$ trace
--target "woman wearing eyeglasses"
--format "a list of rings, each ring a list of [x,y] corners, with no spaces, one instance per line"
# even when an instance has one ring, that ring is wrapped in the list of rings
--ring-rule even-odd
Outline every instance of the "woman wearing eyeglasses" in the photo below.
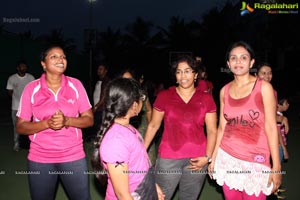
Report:
[[[179,199],[184,200],[188,199],[195,200],[198,198],[200,191],[205,180],[207,165],[210,163],[216,139],[216,106],[211,94],[205,93],[197,88],[195,85],[197,81],[198,71],[197,66],[193,58],[189,56],[183,56],[176,61],[172,66],[172,73],[176,80],[177,85],[164,90],[159,93],[153,105],[152,117],[145,134],[144,143],[147,149],[163,121],[164,125],[161,142],[158,151],[158,157],[156,161],[156,181],[162,189],[166,199],[171,199],[178,185],[179,185]],[[204,126],[206,125],[207,136],[206,137]]]
[[[220,114],[218,132],[218,136],[215,150],[212,157],[212,162],[208,170],[212,172],[212,176],[223,189],[224,195],[226,200],[265,200],[266,196],[277,190],[281,183],[281,166],[279,157],[278,136],[276,122],[276,101],[273,89],[270,83],[251,75],[250,70],[254,64],[254,52],[248,44],[242,41],[238,41],[230,46],[226,54],[227,64],[233,74],[234,79],[223,87],[220,92]],[[272,159],[272,166],[270,163],[270,155]]]
[[[83,148],[82,129],[93,125],[93,118],[92,107],[90,103],[84,87],[80,81],[74,78],[63,75],[67,67],[67,61],[65,53],[61,47],[57,46],[51,46],[44,51],[41,55],[41,62],[44,72],[40,78],[28,84],[23,91],[17,116],[18,118],[16,127],[19,133],[29,136],[31,142],[28,157],[29,183],[31,199],[36,200],[54,200],[58,179],[60,179],[66,191],[68,197],[72,200],[89,200],[90,198],[86,156]]]

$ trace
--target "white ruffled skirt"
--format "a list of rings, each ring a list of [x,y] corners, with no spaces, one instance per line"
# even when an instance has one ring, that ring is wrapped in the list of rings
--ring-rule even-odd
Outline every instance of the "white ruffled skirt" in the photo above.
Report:
[[[268,180],[271,170],[270,168],[264,165],[258,163],[254,163],[237,159],[233,157],[224,151],[220,147],[215,161],[213,176],[213,179],[216,179],[217,184],[221,186],[225,183],[229,188],[241,191],[245,191],[249,195],[253,195],[254,193],[257,197],[261,191],[266,195],[270,195],[273,187],[273,183],[268,187]]]

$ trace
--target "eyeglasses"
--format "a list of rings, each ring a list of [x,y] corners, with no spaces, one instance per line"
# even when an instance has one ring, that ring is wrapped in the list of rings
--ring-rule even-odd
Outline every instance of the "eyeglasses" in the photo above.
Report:
[[[249,61],[250,61],[250,56],[246,54],[243,54],[238,57],[237,55],[231,55],[229,58],[229,62],[236,63],[238,63],[239,60],[241,63],[245,63]]]
[[[184,69],[186,70],[181,71],[183,70],[176,70],[176,75],[183,75],[183,74],[187,75],[187,76],[192,74],[193,72],[194,74],[194,70],[190,69]]]
[[[56,61],[60,59],[65,60],[66,58],[66,56],[64,55],[59,56],[57,55],[53,55],[49,56],[49,59],[52,61]]]

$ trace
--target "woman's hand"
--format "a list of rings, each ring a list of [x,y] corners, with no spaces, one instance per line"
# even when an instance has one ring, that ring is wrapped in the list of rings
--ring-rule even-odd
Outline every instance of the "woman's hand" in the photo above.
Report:
[[[165,196],[162,190],[158,184],[156,184],[156,188],[158,196],[158,200],[164,200]]]
[[[57,110],[53,116],[52,114],[52,116],[48,122],[49,126],[49,128],[53,129],[54,130],[58,130],[62,129],[65,126],[66,120],[67,122],[66,118],[61,110]]]
[[[270,183],[273,183],[273,187],[272,192],[273,193],[277,191],[281,184],[282,178],[281,170],[272,169],[270,174],[268,182],[268,186],[272,184]]]
[[[213,180],[213,176],[212,176],[214,172],[214,158],[210,164],[209,163],[208,170],[208,174],[211,180],[212,178]]]
[[[189,168],[189,169],[197,171],[201,170],[208,162],[208,161],[207,157],[198,157],[196,158],[191,158],[189,162],[190,162],[191,165],[187,167]]]

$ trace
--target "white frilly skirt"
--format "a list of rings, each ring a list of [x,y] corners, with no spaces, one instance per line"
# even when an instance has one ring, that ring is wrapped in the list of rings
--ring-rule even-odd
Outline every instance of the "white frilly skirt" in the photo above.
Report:
[[[219,148],[214,167],[214,171],[212,175],[216,181],[218,185],[223,186],[224,182],[229,188],[241,191],[245,191],[249,195],[253,195],[258,196],[262,191],[266,195],[270,195],[273,187],[273,183],[268,186],[268,180],[271,170],[269,167],[258,163],[254,163],[237,159],[233,157],[224,151],[220,148]]]

